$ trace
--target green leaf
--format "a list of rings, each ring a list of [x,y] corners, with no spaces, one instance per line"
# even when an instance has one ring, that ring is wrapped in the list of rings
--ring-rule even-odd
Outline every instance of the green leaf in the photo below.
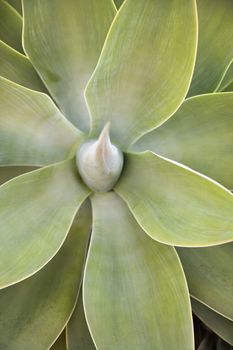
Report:
[[[6,183],[0,187],[0,220],[1,224],[0,237],[0,288],[2,288],[26,278],[40,269],[53,257],[60,248],[64,241],[71,225],[76,212],[84,200],[88,196],[89,191],[83,184],[79,178],[74,161],[69,160],[58,164],[40,169],[20,176]]]
[[[232,277],[233,255],[233,243],[230,243],[219,246],[197,249],[186,249],[178,248],[177,250],[181,260],[189,286],[190,293],[193,297],[225,317],[233,320],[233,282]]]
[[[65,350],[67,349],[66,344],[66,334],[65,330],[64,330],[57,340],[52,346],[50,349],[51,350]]]
[[[192,309],[193,311],[202,321],[206,325],[219,336],[229,343],[233,345],[233,322],[230,320],[220,315],[209,308],[198,302],[197,300],[193,299],[192,302]]]
[[[54,0],[45,1],[35,0],[23,0],[24,16],[24,45],[27,53],[36,69],[37,69],[51,94],[67,117],[77,126],[86,131],[89,129],[89,116],[84,95],[84,89],[96,65],[107,33],[116,11],[112,0],[103,0],[99,1],[93,0],[68,0],[64,1]]]
[[[195,70],[188,96],[197,95],[209,92],[212,92],[216,90],[233,57],[233,4],[231,0],[197,0],[198,17],[199,27],[198,49]]]
[[[42,91],[46,91],[46,89],[30,62],[28,58],[4,43],[4,42],[0,41],[0,76],[1,76],[16,83],[32,89]]]
[[[22,14],[22,4],[21,0],[7,0],[8,3],[15,8],[18,12],[18,13]]]
[[[198,173],[177,163],[149,152],[135,154],[131,153],[125,154],[125,163],[124,170],[118,183],[115,188],[116,192],[125,200],[136,219],[143,229],[154,239],[167,244],[179,246],[205,246],[218,244],[233,240],[233,194],[220,185]]]
[[[0,165],[33,165],[37,166],[49,164],[63,160],[76,151],[76,145],[81,142],[83,134],[77,129],[67,120],[63,116],[48,96],[44,94],[27,89],[11,82],[3,78],[0,78],[0,103],[1,107],[0,112]]]
[[[227,92],[233,92],[233,82],[231,82],[225,89],[224,91]]]
[[[23,53],[22,42],[21,35],[22,37],[22,18],[14,8],[6,2],[2,0],[0,0],[0,39],[13,48]]]
[[[94,350],[96,349],[93,343],[86,321],[84,312],[83,307],[82,293],[80,292],[77,305],[67,326],[67,338],[68,350],[78,350],[76,349],[85,350]]]
[[[233,83],[233,60],[232,62],[225,74],[221,83],[219,87],[218,86],[218,91],[222,91],[227,89],[230,84]]]
[[[186,100],[175,114],[164,124],[143,137],[132,147],[132,151],[139,151],[150,150],[163,156],[177,161],[190,167],[210,177],[219,182],[228,188],[233,190],[233,169],[232,165],[233,143],[233,93],[219,93],[197,96]]]
[[[41,270],[31,277],[13,286],[0,290],[0,348],[6,350],[23,350],[27,349],[38,350],[43,350],[48,349],[62,331],[70,316],[73,311],[81,281],[84,261],[90,232],[90,208],[85,206],[79,212],[66,240],[57,255]]]
[[[181,266],[173,247],[162,245],[150,239],[139,227],[123,201],[112,192],[102,194],[96,194],[91,198],[93,207],[93,231],[84,276],[84,308],[90,329],[97,348],[103,350],[143,350],[141,349],[152,350],[156,349],[171,350],[175,344],[176,348],[180,350],[193,350],[193,337],[189,298],[185,280]]]
[[[107,121],[111,120],[113,142],[119,145],[124,149],[135,139],[157,126],[169,117],[180,105],[186,94],[192,75],[196,49],[196,21],[195,2],[191,0],[169,0],[165,1],[155,0],[126,0],[114,20],[107,38],[96,69],[87,87],[86,95],[92,118],[92,135],[97,137]]]

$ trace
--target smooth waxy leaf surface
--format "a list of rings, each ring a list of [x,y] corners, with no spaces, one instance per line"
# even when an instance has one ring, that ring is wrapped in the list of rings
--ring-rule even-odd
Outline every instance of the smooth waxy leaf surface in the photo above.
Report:
[[[66,343],[66,333],[64,330],[63,332],[59,337],[55,343],[54,343],[50,349],[51,350],[67,350]]]
[[[175,114],[164,124],[143,137],[131,148],[135,151],[139,151],[150,150],[161,155],[179,162],[188,166],[214,179],[230,189],[233,189],[233,169],[232,164],[233,156],[233,93],[218,93],[194,97],[186,100]]]
[[[54,256],[64,241],[74,217],[79,207],[90,192],[83,184],[79,178],[75,166],[74,161],[66,161],[61,163],[34,171],[20,176],[6,183],[0,187],[0,219],[1,225],[0,238],[1,242],[0,251],[0,287],[4,287],[21,280],[34,273],[41,268]]]
[[[92,118],[92,134],[97,137],[106,123],[110,119],[112,128],[112,141],[125,149],[136,138],[155,127],[168,118],[178,107],[186,94],[192,74],[196,48],[196,20],[195,3],[191,0],[170,0],[166,1],[152,0],[145,1],[137,0],[126,0],[116,16],[107,38],[96,69],[87,87],[86,95]]]
[[[4,79],[0,77],[0,103],[1,107],[0,112],[0,165],[44,165],[60,161],[68,157],[71,151],[75,153],[76,149],[75,145],[81,141],[82,133],[71,124],[60,112],[49,97],[44,94],[27,89]]]
[[[205,304],[217,312],[230,319],[233,320],[233,311],[232,307],[233,301],[233,282],[232,277],[233,255],[233,243],[230,243],[219,246],[197,249],[186,249],[178,248],[178,253],[181,259],[189,287],[190,293],[194,298]]]
[[[233,15],[233,2],[230,0],[197,0],[197,4],[199,28],[198,48],[196,65],[190,89],[188,94],[189,96],[203,94],[203,93],[212,92],[216,89],[221,81],[222,77],[233,57],[233,23],[232,19]]]
[[[13,48],[21,52],[23,52],[22,45],[22,38],[21,40],[22,32],[22,18],[14,8],[6,2],[2,0],[0,0],[0,40],[1,40]]]
[[[22,14],[22,4],[21,0],[7,0],[7,2],[11,5],[21,14]]]
[[[84,308],[88,323],[97,348],[103,350],[122,350],[129,349],[140,350],[144,349],[151,350],[157,349],[170,350],[175,343],[178,350],[193,350],[192,326],[188,294],[182,268],[173,247],[165,246],[151,240],[140,228],[129,211],[125,203],[113,192],[102,194],[96,194],[91,198],[93,207],[93,230],[87,262],[84,275]]]
[[[35,0],[23,0],[25,21],[24,26],[24,45],[27,53],[54,98],[67,117],[77,126],[86,131],[89,126],[89,117],[84,96],[84,89],[96,65],[107,33],[116,11],[112,0],[104,0],[100,1],[92,0],[68,0],[64,1],[56,0],[45,1]],[[51,31],[51,22],[53,27]]]
[[[46,91],[45,87],[28,59],[28,58],[4,43],[4,42],[0,41],[0,76],[1,76],[16,83],[32,89],[42,91]]]
[[[192,309],[193,311],[202,321],[206,325],[217,334],[222,338],[226,340],[229,343],[233,345],[233,322],[210,309],[203,304],[199,303],[197,300],[193,299],[192,302]]]
[[[41,270],[31,277],[13,286],[4,289],[0,291],[0,348],[6,350],[23,350],[27,349],[40,350],[48,349],[58,336],[64,327],[70,316],[74,307],[77,297],[82,275],[84,261],[89,237],[91,218],[89,207],[82,207],[70,231],[66,240],[57,255]]]
[[[150,152],[143,153],[129,153],[125,155],[125,164],[123,172],[120,179],[115,188],[118,194],[125,199],[136,219],[145,231],[154,239],[167,244],[182,246],[203,246],[214,245],[233,240],[233,197],[231,193],[223,187],[203,176],[193,171],[167,159]]]
[[[94,350],[96,349],[94,345],[87,325],[83,308],[83,303],[81,291],[80,293],[77,305],[67,326],[67,336],[68,350],[78,350],[76,349],[85,350]]]
[[[218,89],[218,91],[223,91],[228,88],[228,87],[232,82],[233,84],[233,62],[232,62],[223,78],[223,79]]]

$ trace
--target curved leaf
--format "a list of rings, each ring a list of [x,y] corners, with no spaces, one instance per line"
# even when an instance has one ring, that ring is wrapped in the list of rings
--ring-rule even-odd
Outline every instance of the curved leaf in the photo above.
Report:
[[[1,185],[7,181],[8,181],[13,178],[23,174],[24,173],[35,170],[37,169],[33,167],[24,167],[10,166],[8,167],[0,167],[0,185]]]
[[[233,82],[232,82],[223,90],[226,92],[233,92]]]
[[[22,42],[21,35],[22,37],[22,18],[14,8],[6,2],[2,0],[0,0],[0,40],[1,40],[12,47],[13,48],[23,53]]]
[[[84,276],[84,308],[88,323],[97,348],[103,350],[124,350],[129,349],[140,350],[144,349],[151,350],[157,349],[170,350],[176,343],[176,348],[180,350],[193,350],[193,341],[192,324],[188,293],[182,269],[173,247],[165,246],[151,240],[139,227],[122,200],[112,192],[101,194],[96,194],[91,198],[93,207],[93,231]]]
[[[111,120],[113,142],[125,148],[134,140],[158,125],[169,117],[178,108],[186,94],[192,75],[196,49],[196,21],[195,2],[191,0],[169,0],[165,1],[155,0],[126,0],[116,16],[107,38],[96,69],[87,87],[86,95],[92,118],[92,134],[97,137],[107,121]]]
[[[167,244],[181,246],[205,246],[218,244],[233,240],[233,195],[223,187],[202,175],[195,172],[190,169],[164,158],[150,152],[145,152],[137,154],[129,153],[125,155],[125,164],[123,173],[115,189],[120,196],[125,199],[136,219],[145,231],[154,239]]]
[[[163,156],[177,161],[190,167],[210,177],[219,182],[228,188],[233,190],[233,169],[232,165],[233,143],[233,93],[219,93],[197,96],[186,100],[175,114],[164,124],[143,137],[131,148],[135,151],[139,151],[150,150]]]
[[[0,103],[1,107],[0,112],[0,165],[33,165],[37,166],[49,164],[63,160],[69,156],[71,152],[75,151],[74,146],[81,142],[83,134],[66,120],[48,96],[44,94],[27,89],[2,78],[0,78]]]
[[[78,302],[70,320],[67,326],[67,336],[68,350],[78,350],[76,349],[85,350],[94,350],[96,349],[93,343],[86,321],[83,306],[82,294],[81,291],[78,300]]]
[[[199,30],[198,47],[196,64],[192,81],[188,96],[197,95],[215,91],[221,81],[222,77],[231,61],[233,56],[233,23],[232,19],[233,15],[233,2],[230,0],[197,0]]]
[[[40,74],[48,89],[68,119],[69,119],[77,126],[86,131],[89,129],[89,116],[84,96],[84,89],[96,65],[99,56],[108,30],[116,11],[112,0],[103,0],[99,1],[93,0],[68,0],[64,1],[56,0],[43,1],[37,0],[23,0],[24,16],[24,47],[33,64]],[[51,31],[51,22],[53,27]]]
[[[233,84],[233,60],[232,62],[225,74],[221,83],[218,89],[218,91],[223,91],[228,88],[228,87],[232,82]]]
[[[50,349],[51,350],[67,350],[66,343],[66,334],[65,329],[62,334],[59,337],[55,343],[54,343]]]
[[[90,230],[90,211],[87,207],[83,207],[79,212],[66,240],[57,255],[41,270],[31,277],[13,286],[4,289],[0,291],[0,348],[6,350],[23,350],[27,349],[40,350],[48,349],[61,332],[73,311],[81,281],[83,267]]]
[[[16,83],[35,90],[42,91],[46,91],[46,89],[27,57],[21,54],[4,43],[5,42],[0,41],[0,76],[1,76]]]
[[[178,248],[177,250],[181,260],[189,286],[190,293],[193,297],[227,318],[233,320],[233,282],[232,277],[233,255],[233,243],[230,243],[219,246],[197,249],[186,249]]]
[[[202,321],[206,325],[214,332],[219,336],[229,343],[233,345],[233,322],[230,320],[220,315],[209,308],[198,302],[197,300],[193,299],[192,302],[192,309],[193,311]]]
[[[1,224],[0,237],[0,287],[2,288],[26,278],[42,268],[56,253],[60,248],[65,239],[76,212],[84,200],[88,196],[89,191],[83,184],[79,178],[74,162],[69,160],[61,163],[34,171],[20,176],[6,183],[0,187],[0,220]]]
[[[18,12],[18,13],[22,14],[22,4],[21,0],[7,0],[8,3],[15,8]]]

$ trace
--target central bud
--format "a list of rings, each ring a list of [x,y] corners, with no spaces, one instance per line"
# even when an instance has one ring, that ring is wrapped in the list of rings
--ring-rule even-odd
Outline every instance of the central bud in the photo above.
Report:
[[[110,124],[108,123],[104,128],[101,133],[98,140],[90,140],[82,144],[82,145],[77,152],[76,157],[76,162],[80,175],[87,186],[94,191],[99,192],[105,192],[111,190],[116,183],[121,173],[123,165],[123,154],[116,146],[111,143],[109,133],[109,128]]]

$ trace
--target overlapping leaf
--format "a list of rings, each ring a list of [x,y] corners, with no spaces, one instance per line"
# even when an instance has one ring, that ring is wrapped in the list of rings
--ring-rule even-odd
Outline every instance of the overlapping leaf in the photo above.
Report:
[[[0,291],[0,348],[6,350],[23,350],[27,349],[38,350],[43,350],[48,349],[58,336],[64,327],[70,316],[74,307],[76,301],[82,275],[83,266],[90,230],[90,208],[84,206],[79,212],[64,244],[55,257],[40,271],[33,276],[13,286],[7,288]]]
[[[132,150],[139,151],[150,150],[168,158],[175,160],[192,168],[214,179],[230,189],[233,189],[233,169],[232,165],[233,145],[233,93],[218,93],[194,97],[186,100],[175,114],[166,122],[161,126],[143,137],[133,146]]]
[[[0,239],[1,243],[0,250],[0,286],[1,288],[21,280],[31,275],[43,267],[56,253],[60,248],[65,239],[71,225],[76,212],[84,200],[88,196],[89,191],[83,184],[79,178],[73,161],[66,161],[52,166],[46,167],[20,176],[6,183],[0,187],[0,220],[1,224]]]
[[[151,152],[146,152],[142,153],[129,153],[125,155],[125,164],[124,171],[120,179],[115,188],[116,192],[125,199],[135,217],[144,230],[152,237],[156,240],[168,244],[180,246],[205,246],[218,244],[231,241],[233,238],[233,196],[229,191],[205,177],[187,168]]]
[[[191,79],[195,57],[197,33],[196,24],[195,2],[191,0],[170,0],[166,1],[152,0],[145,1],[137,0],[126,0],[120,9],[112,25],[107,38],[96,69],[87,87],[86,95],[92,118],[92,136],[98,136],[106,122],[111,120],[111,134],[113,142],[125,148],[136,138],[155,127],[168,118],[178,108],[186,94]]]
[[[139,227],[123,202],[116,194],[110,192],[103,194],[96,194],[91,198],[93,207],[93,230],[84,278],[84,308],[88,323],[97,348],[103,350],[122,350],[129,349],[140,350],[144,349],[151,350],[157,349],[170,350],[175,345],[180,350],[193,350],[193,342],[192,325],[188,294],[182,269],[173,247],[165,246],[151,240]]]
[[[112,0],[101,0],[100,2],[95,0],[68,0],[64,1],[56,0],[43,1],[37,0],[23,0],[24,16],[24,45],[27,53],[36,69],[37,69],[51,94],[67,117],[77,126],[84,130],[88,130],[89,124],[89,117],[83,93],[86,85],[96,65],[108,30],[116,11]]]

